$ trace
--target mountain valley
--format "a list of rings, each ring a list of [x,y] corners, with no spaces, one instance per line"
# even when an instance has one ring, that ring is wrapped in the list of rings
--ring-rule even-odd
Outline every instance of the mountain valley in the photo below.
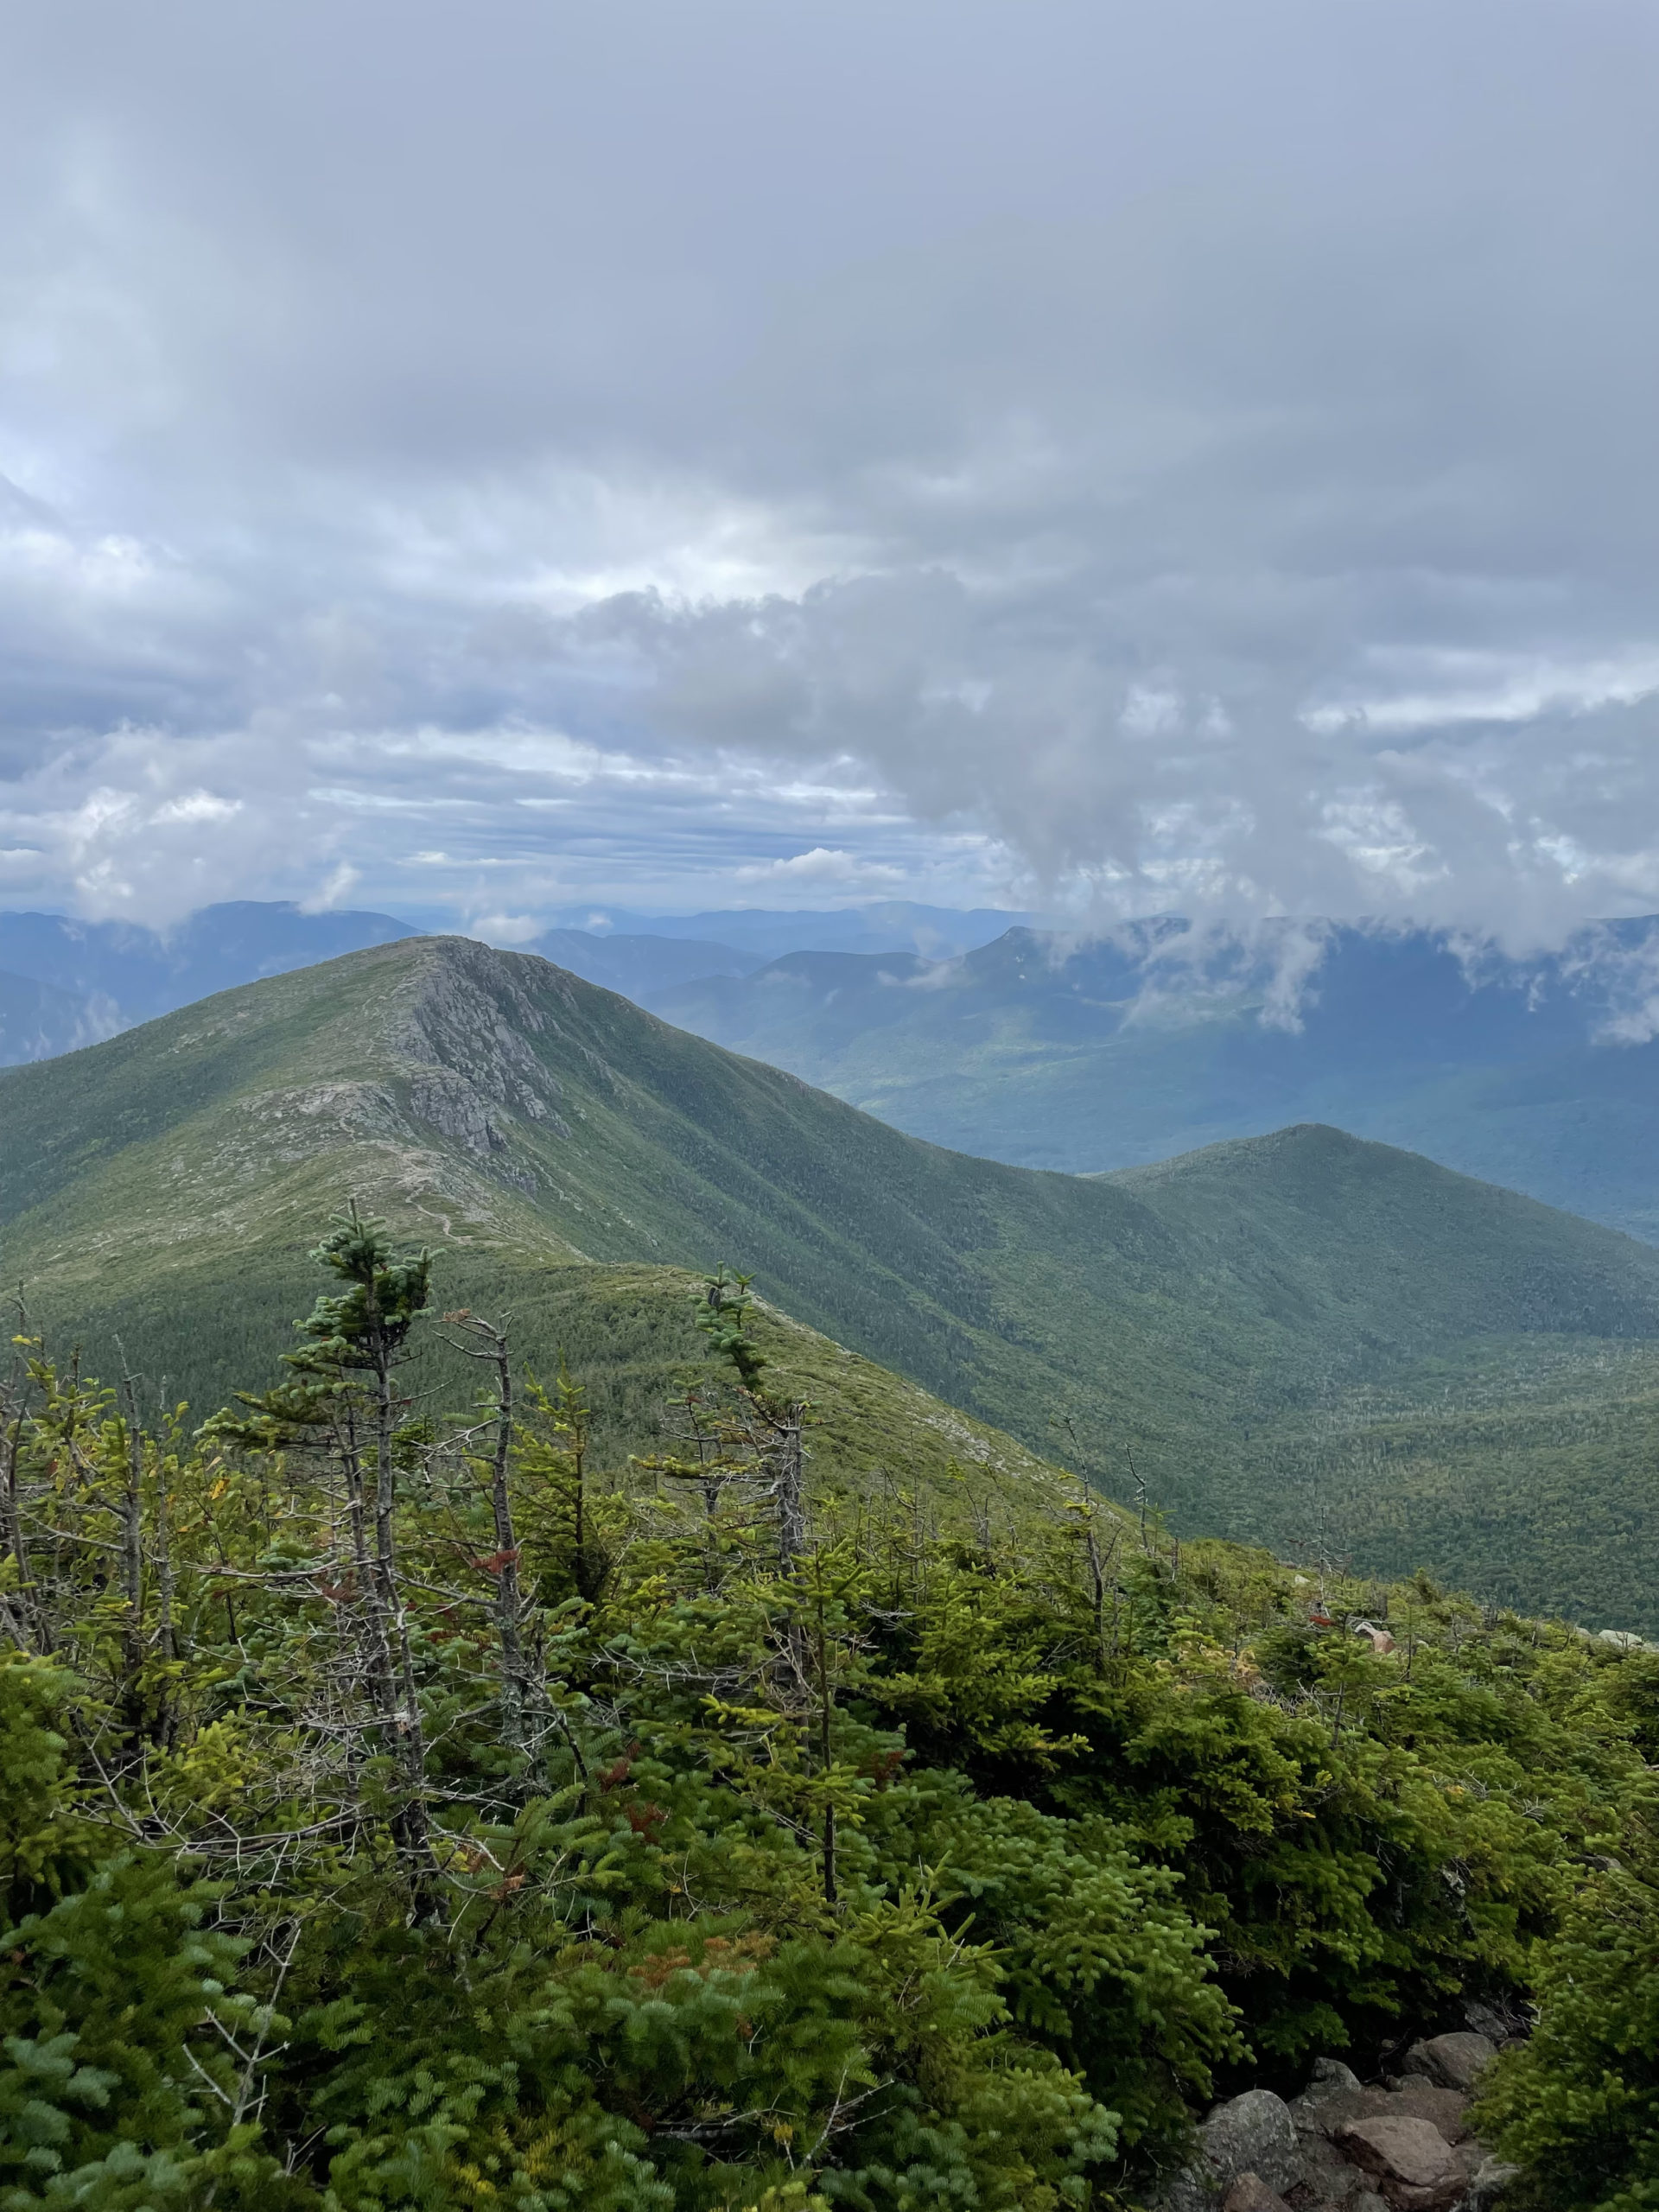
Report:
[[[1654,926],[1647,922],[1598,925],[1549,957],[1512,960],[1446,932],[1281,924],[1244,933],[1195,931],[1172,917],[1079,939],[1020,928],[947,962],[907,954],[794,952],[744,976],[712,976],[644,994],[653,1011],[714,1041],[783,1066],[918,1136],[1013,1163],[1084,1173],[1151,1162],[1192,1148],[1304,1121],[1327,1122],[1654,1240],[1659,1234],[1659,1046],[1652,1033]]]

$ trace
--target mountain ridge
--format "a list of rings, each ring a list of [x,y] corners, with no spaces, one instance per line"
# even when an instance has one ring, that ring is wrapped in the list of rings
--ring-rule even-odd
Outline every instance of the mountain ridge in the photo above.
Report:
[[[1243,935],[1196,931],[1166,918],[1085,939],[1020,928],[947,963],[855,954],[782,959],[746,978],[704,979],[647,995],[652,1009],[713,1040],[785,1066],[911,1133],[1014,1164],[1103,1173],[1305,1120],[1328,1122],[1644,1236],[1659,1240],[1659,1040],[1653,1036],[1659,924],[1598,925],[1555,955],[1513,961],[1439,932],[1287,924]]]
[[[1465,1504],[1503,1535],[1483,1540],[1519,1590],[1559,1586],[1558,1604],[1593,1613],[1600,1554],[1558,1573],[1501,1456],[1440,1452],[1450,1432],[1436,1410],[1448,1363],[1508,1421],[1589,1391],[1628,1440],[1647,1416],[1659,1323],[1659,1253],[1630,1239],[1332,1129],[1306,1128],[1143,1182],[1014,1168],[921,1143],[779,1071],[711,1046],[537,958],[458,939],[414,938],[227,992],[75,1055],[0,1073],[0,1112],[13,1136],[0,1160],[0,1261],[51,1323],[147,1358],[188,1315],[203,1372],[246,1381],[245,1350],[292,1316],[319,1224],[350,1192],[388,1215],[398,1236],[440,1246],[455,1302],[512,1301],[587,1268],[743,1266],[785,1313],[1047,1456],[1063,1455],[1120,1500],[1144,1477],[1177,1526],[1285,1545],[1299,1541],[1306,1485],[1351,1486],[1350,1541],[1388,1567],[1410,1529],[1376,1544],[1378,1405],[1387,1401],[1392,1483],[1427,1478],[1455,1525]],[[1608,1602],[1619,1624],[1639,1624],[1659,1523],[1641,1502]],[[1584,1485],[1577,1462],[1548,1479]]]

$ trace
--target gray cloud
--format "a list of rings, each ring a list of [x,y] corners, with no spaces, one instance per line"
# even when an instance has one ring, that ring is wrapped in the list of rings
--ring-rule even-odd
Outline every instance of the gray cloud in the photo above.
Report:
[[[0,896],[160,918],[226,890],[324,893],[506,918],[572,896],[715,902],[911,885],[923,897],[1053,901],[1088,916],[1153,910],[1411,914],[1529,939],[1659,904],[1655,374],[1659,366],[1651,12],[1622,4],[1170,4],[677,5],[292,8],[276,13],[67,0],[15,33],[0,118]]]

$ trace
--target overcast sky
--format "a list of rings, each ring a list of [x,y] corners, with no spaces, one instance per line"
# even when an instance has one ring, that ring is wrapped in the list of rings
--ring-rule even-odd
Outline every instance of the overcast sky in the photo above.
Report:
[[[1659,909],[1659,17],[1649,0],[22,0],[0,35],[0,902],[162,921],[225,895],[345,901],[512,933],[554,906],[823,906],[885,895],[1110,913],[1167,909],[1414,916],[1542,938],[1585,915]]]

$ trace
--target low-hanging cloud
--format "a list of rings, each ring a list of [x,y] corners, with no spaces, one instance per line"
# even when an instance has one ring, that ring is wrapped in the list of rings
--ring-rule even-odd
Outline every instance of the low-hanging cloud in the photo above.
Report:
[[[1056,906],[1085,927],[1134,913],[1412,916],[1524,943],[1659,905],[1659,451],[1649,399],[1659,363],[1658,154],[1645,109],[1659,32],[1634,5],[1228,5],[877,6],[547,9],[503,0],[463,24],[363,0],[253,22],[176,0],[144,14],[71,0],[21,36],[0,122],[0,898],[161,919],[232,890],[516,918],[588,895],[640,904],[888,893]]]

